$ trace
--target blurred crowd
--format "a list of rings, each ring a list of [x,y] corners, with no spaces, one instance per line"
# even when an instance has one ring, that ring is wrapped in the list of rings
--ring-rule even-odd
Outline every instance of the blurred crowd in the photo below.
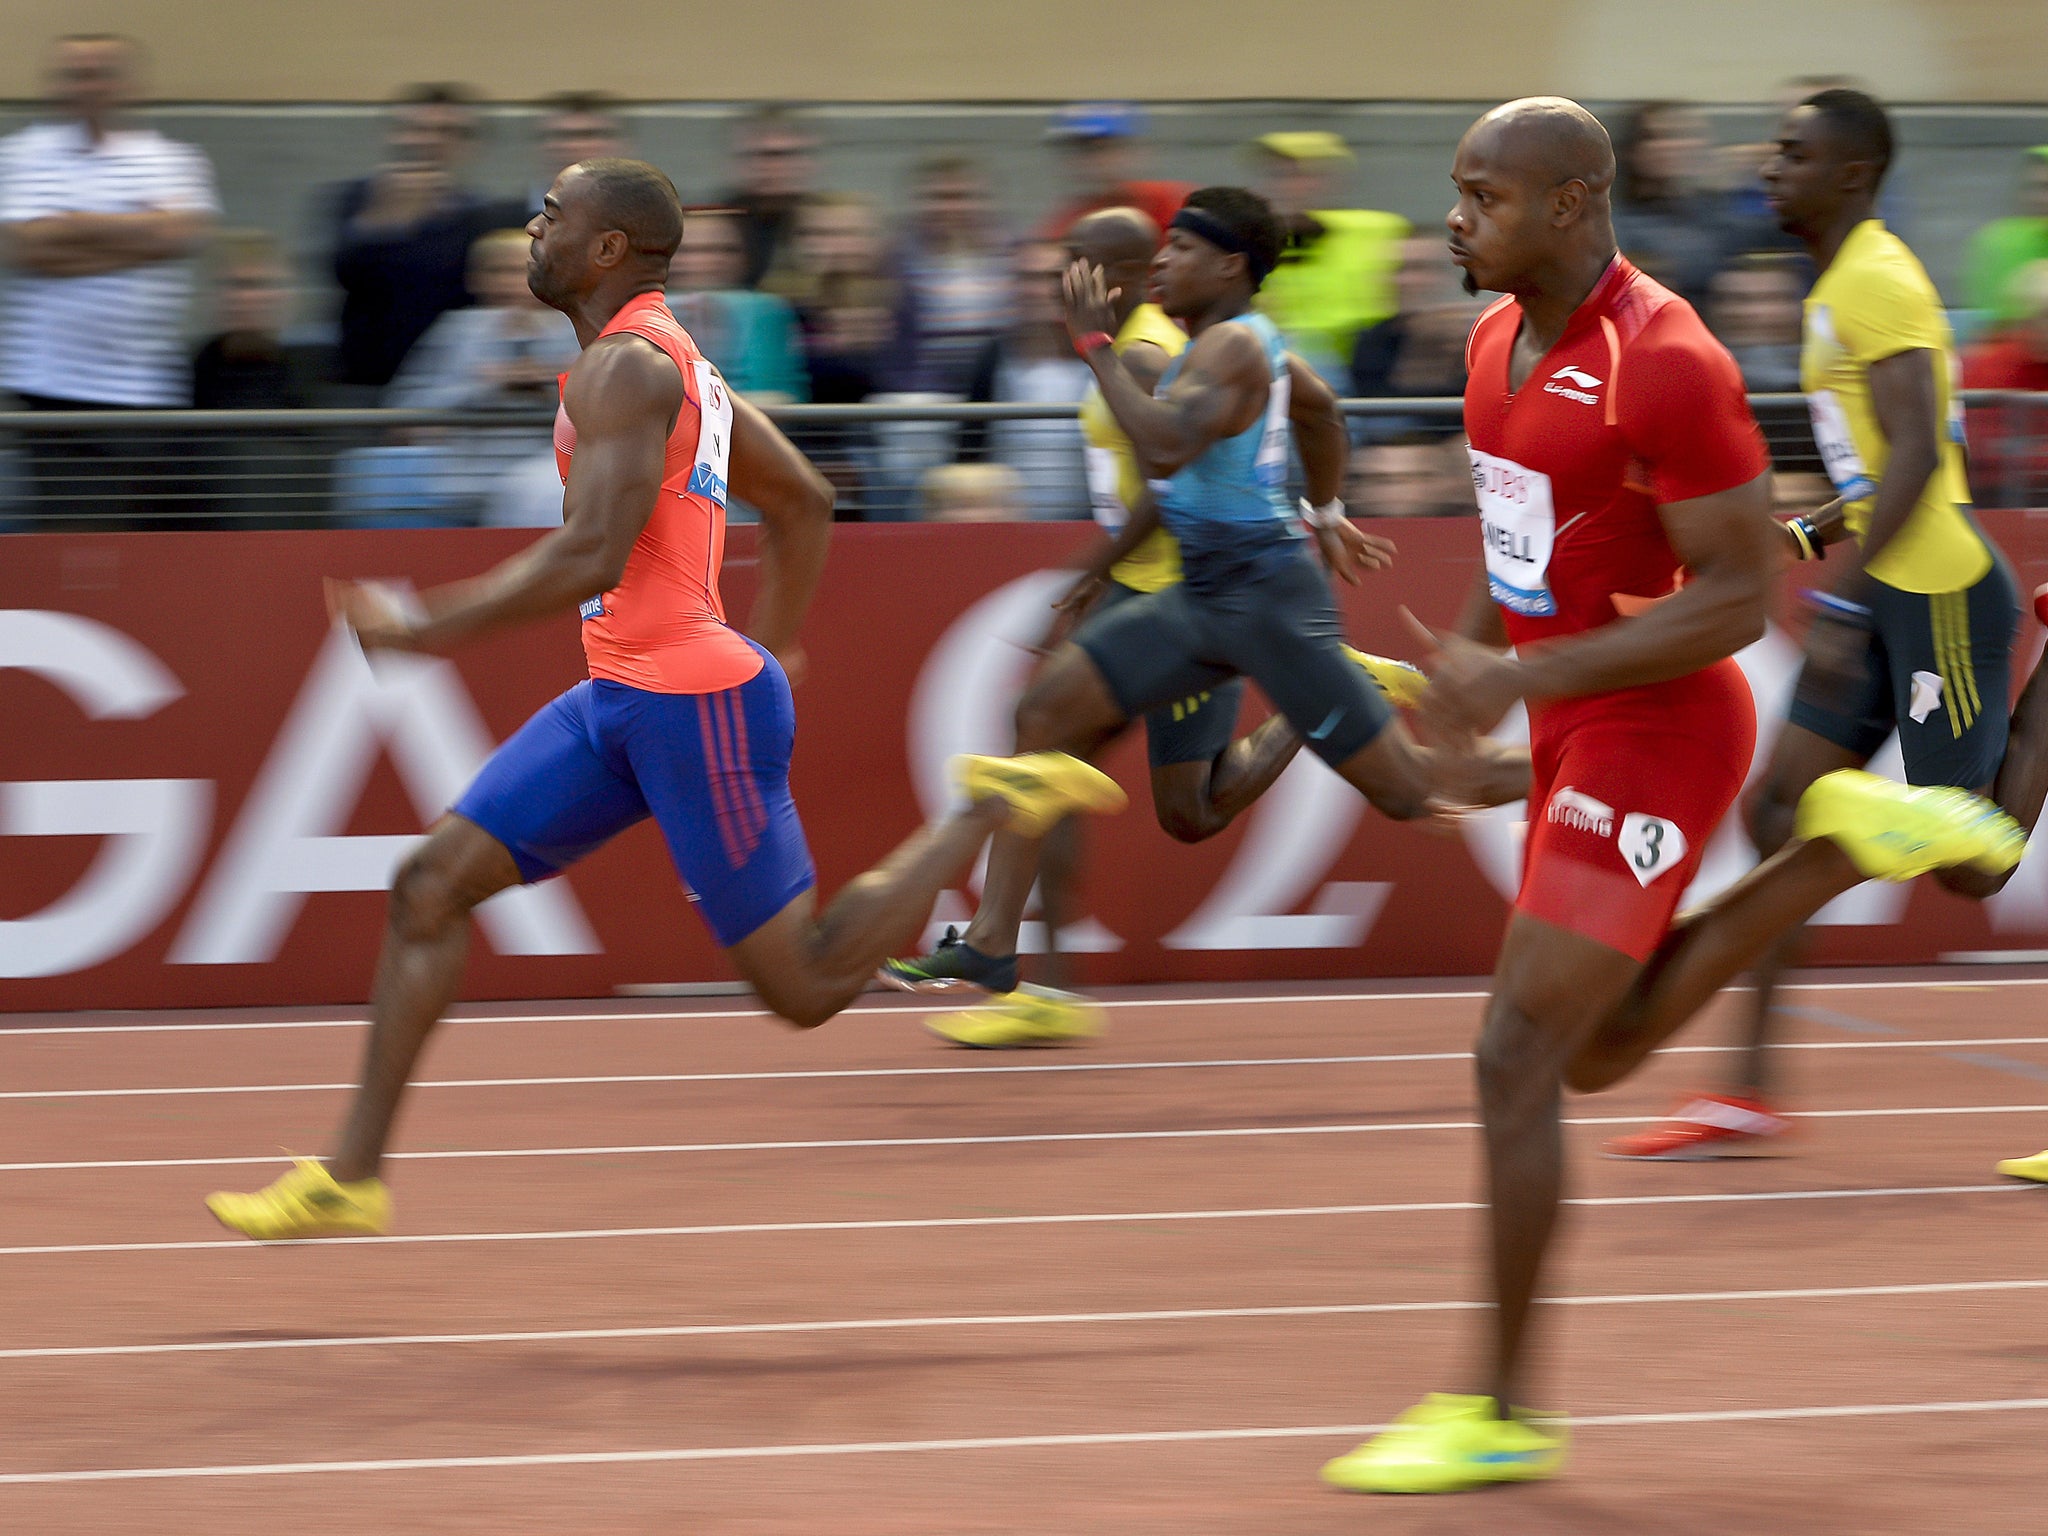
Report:
[[[565,165],[635,149],[621,104],[598,93],[565,93],[544,104],[524,186],[483,189],[469,177],[481,123],[473,94],[450,83],[410,86],[391,103],[381,161],[320,196],[334,323],[314,335],[291,323],[298,280],[278,240],[258,230],[222,229],[212,171],[202,152],[130,120],[138,55],[121,37],[87,35],[55,45],[44,120],[0,142],[0,234],[8,269],[0,304],[0,381],[26,413],[371,406],[474,413],[463,426],[396,429],[333,454],[323,496],[355,518],[534,524],[560,516],[545,414],[577,347],[569,324],[526,291],[524,227]],[[1092,102],[1057,113],[1045,133],[1065,190],[1056,207],[1008,207],[972,155],[938,150],[907,168],[909,217],[892,222],[869,197],[820,185],[817,132],[801,111],[765,106],[736,120],[724,173],[682,190],[693,205],[671,275],[671,306],[733,388],[763,404],[1074,404],[1091,381],[1064,332],[1059,287],[1068,227],[1093,209],[1136,206],[1164,227],[1190,187],[1148,177],[1144,118],[1135,108]],[[1244,180],[1267,196],[1290,230],[1285,258],[1260,297],[1296,352],[1347,396],[1411,402],[1456,396],[1464,386],[1464,340],[1485,299],[1464,294],[1439,230],[1357,204],[1369,173],[1333,132],[1272,132],[1245,146]],[[1627,256],[1699,307],[1759,393],[1798,390],[1801,303],[1812,274],[1762,206],[1755,173],[1766,145],[1715,146],[1698,111],[1652,102],[1616,119],[1615,229]],[[799,441],[842,488],[848,514],[966,520],[1085,518],[1089,501],[1077,424],[1061,417],[966,422],[921,419],[801,424]],[[2048,146],[2026,154],[2011,213],[1977,235],[1957,310],[1969,335],[1964,382],[1981,388],[2048,389]],[[1358,415],[1349,497],[1360,513],[1426,517],[1472,508],[1456,413],[1389,409]],[[165,463],[190,446],[140,433],[29,430],[18,433],[17,492],[48,512],[89,482],[96,510],[160,511]],[[2039,417],[1994,406],[1972,421],[1974,462],[1988,482],[2048,455]],[[290,473],[291,432],[207,430],[208,464],[232,463],[237,496]]]

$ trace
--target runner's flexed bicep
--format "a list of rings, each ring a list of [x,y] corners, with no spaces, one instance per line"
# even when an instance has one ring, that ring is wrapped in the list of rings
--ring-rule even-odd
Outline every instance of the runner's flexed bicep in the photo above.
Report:
[[[598,582],[584,597],[617,584],[634,543],[652,513],[663,482],[667,441],[683,401],[682,377],[671,360],[642,338],[622,334],[594,342],[566,377],[562,406],[575,432],[575,450],[565,482],[563,524],[558,537],[566,555],[580,556]]]

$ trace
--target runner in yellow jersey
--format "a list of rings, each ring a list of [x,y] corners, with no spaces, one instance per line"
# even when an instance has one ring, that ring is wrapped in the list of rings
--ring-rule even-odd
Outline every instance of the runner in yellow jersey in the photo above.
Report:
[[[1178,840],[1192,843],[1216,835],[1265,791],[1299,750],[1300,738],[1277,713],[1240,740],[1232,740],[1245,683],[1234,679],[1145,715],[1155,808],[1161,827]],[[1110,538],[1062,601],[1055,640],[1084,615],[1100,612],[1181,581],[1180,547],[1159,522],[1132,446],[1092,384],[1080,408],[1092,512]],[[1048,957],[1047,986],[1017,986],[1013,958],[992,964],[955,941],[929,957],[889,963],[884,978],[917,991],[979,985],[1003,995],[996,1005],[935,1019],[930,1028],[955,1043],[994,1049],[1074,1039],[1098,1033],[1101,1011],[1064,989],[1069,976],[1056,948]],[[1112,345],[1128,369],[1149,389],[1189,341],[1181,327],[1143,297],[1149,264],[1159,245],[1159,229],[1147,215],[1129,207],[1091,213],[1073,225],[1067,240],[1071,256],[1102,267],[1109,285],[1119,291],[1113,306],[1119,323]],[[1079,839],[1063,836],[1043,848],[1038,875],[1046,932],[1054,936],[1070,917]],[[1399,663],[1359,656],[1398,704],[1424,682],[1420,673]]]
[[[2037,673],[2016,711],[2007,708],[2019,604],[2013,575],[1971,514],[1952,334],[1937,291],[1912,251],[1875,216],[1876,195],[1893,151],[1889,121],[1881,105],[1860,91],[1833,89],[1817,93],[1788,113],[1763,174],[1768,198],[1784,228],[1802,240],[1821,274],[1806,301],[1802,372],[1816,442],[1855,535],[1808,594],[1816,612],[1789,718],[1750,809],[1751,835],[1761,857],[1788,841],[1801,793],[1826,772],[1864,765],[1896,730],[1909,784],[1953,786],[1991,796],[2029,832],[2039,815],[2048,774],[2048,687]],[[1689,1095],[1666,1122],[1608,1143],[1609,1154],[1639,1159],[1692,1160],[1775,1150],[1788,1125],[1769,1103],[1768,1062],[1776,982],[1797,941],[1796,932],[1761,966],[1736,1080],[1727,1090]],[[1946,870],[1935,877],[1964,895],[1988,896],[2010,876]]]

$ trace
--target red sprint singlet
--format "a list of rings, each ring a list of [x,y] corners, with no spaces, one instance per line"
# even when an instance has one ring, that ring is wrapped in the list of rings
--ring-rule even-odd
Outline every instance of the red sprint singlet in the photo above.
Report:
[[[726,384],[671,313],[661,292],[650,292],[631,299],[605,326],[599,337],[629,332],[662,349],[682,374],[684,398],[666,445],[664,477],[653,512],[637,538],[618,586],[582,604],[582,639],[590,675],[650,692],[705,695],[737,686],[755,676],[763,664],[761,654],[727,624],[718,585],[725,538],[725,509],[733,411]],[[558,408],[553,438],[558,469],[566,484],[577,435],[565,407]]]
[[[1517,391],[1509,388],[1510,357],[1523,319],[1517,300],[1504,298],[1481,315],[1468,345],[1465,415],[1490,588],[1513,644],[1524,646],[1626,620],[1622,612],[1673,592],[1683,575],[1656,508],[1733,489],[1763,474],[1770,462],[1735,363],[1687,304],[1618,256]],[[1695,673],[1645,687],[1530,704],[1533,775],[1524,873],[1516,908],[1642,960],[1656,949],[1718,823],[1742,788],[1755,742],[1754,702],[1735,662],[1724,660]]]

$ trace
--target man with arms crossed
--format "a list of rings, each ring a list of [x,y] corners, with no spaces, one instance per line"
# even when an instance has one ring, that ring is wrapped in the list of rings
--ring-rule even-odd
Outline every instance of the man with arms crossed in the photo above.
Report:
[[[1434,1394],[1378,1438],[1324,1467],[1326,1480],[1358,1491],[1439,1492],[1552,1476],[1564,1456],[1562,1428],[1516,1408],[1529,1316],[1562,1197],[1562,1088],[1595,1089],[1618,1081],[1784,930],[1866,876],[1902,878],[1956,862],[2008,868],[2024,841],[2007,817],[1959,790],[1911,790],[1850,770],[1821,779],[1799,805],[1796,843],[1692,918],[1670,922],[1715,827],[1738,793],[1754,747],[1754,708],[1732,654],[1760,636],[1784,537],[1769,515],[1768,459],[1734,363],[1687,305],[1617,255],[1608,202],[1615,161],[1605,130],[1577,103],[1539,97],[1494,109],[1467,132],[1454,161],[1451,247],[1471,286],[1509,294],[1481,317],[1471,340],[1466,419],[1485,541],[1485,581],[1434,659],[1421,710],[1447,741],[1491,729],[1518,698],[1530,702],[1532,782],[1525,867],[1475,1054],[1489,1182],[1494,1335],[1474,1393]]]
[[[758,411],[733,397],[664,304],[663,287],[682,229],[682,211],[669,179],[643,161],[598,159],[565,169],[532,224],[528,282],[537,296],[573,319],[584,351],[565,379],[554,441],[565,484],[563,525],[482,577],[426,592],[411,615],[374,587],[334,584],[329,602],[367,648],[438,651],[494,629],[578,607],[592,677],[545,707],[503,746],[397,873],[374,990],[369,1055],[339,1153],[326,1164],[305,1160],[261,1192],[212,1195],[208,1207],[228,1227],[261,1240],[385,1230],[391,1202],[377,1174],[400,1098],[427,1037],[456,992],[467,949],[470,910],[501,889],[555,875],[629,825],[653,815],[713,934],[770,1009],[801,1028],[821,1024],[862,992],[877,963],[925,918],[938,891],[963,871],[993,830],[1034,838],[1070,810],[1118,808],[1123,794],[1093,768],[1053,753],[1022,759],[963,758],[958,766],[970,807],[922,831],[816,913],[812,863],[787,783],[795,719],[785,671],[825,558],[832,498],[826,482]],[[727,485],[762,511],[761,588],[748,638],[726,625],[717,587]]]

